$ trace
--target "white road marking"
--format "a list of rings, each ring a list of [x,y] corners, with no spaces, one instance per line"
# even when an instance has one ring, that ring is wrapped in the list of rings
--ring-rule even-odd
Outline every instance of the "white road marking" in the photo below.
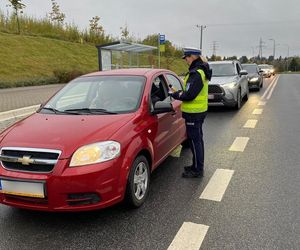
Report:
[[[271,88],[275,81],[278,77],[278,74],[272,81],[268,87],[265,91],[262,97],[260,98],[263,99],[264,99],[267,94]]]
[[[224,169],[217,169],[204,190],[199,198],[202,199],[217,201],[221,201],[226,190],[228,186],[234,172],[234,170]]]
[[[246,128],[255,128],[258,121],[259,120],[255,120],[249,119],[244,125],[243,127]]]
[[[236,151],[243,152],[249,140],[249,137],[236,137],[236,138],[233,143],[229,149],[231,151]]]
[[[255,110],[251,113],[257,115],[258,115],[262,114],[263,110],[264,109],[253,109]]]
[[[277,84],[278,80],[279,77],[277,77],[274,81],[274,83],[267,97],[268,101],[272,95],[273,92]]]
[[[175,237],[172,242],[168,248],[168,250],[199,250],[206,234],[209,228],[209,226],[204,225],[200,224],[196,224],[191,222],[184,222],[180,229],[177,233]]]
[[[266,105],[266,102],[264,101],[260,101],[258,104],[258,106],[262,106]]]

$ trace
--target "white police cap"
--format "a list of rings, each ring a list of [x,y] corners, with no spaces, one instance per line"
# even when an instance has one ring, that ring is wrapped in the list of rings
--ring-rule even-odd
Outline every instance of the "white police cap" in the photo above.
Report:
[[[201,54],[201,50],[197,48],[188,47],[184,47],[186,48],[183,48],[183,51],[184,55],[182,56],[183,60],[186,56],[195,55],[200,56]]]

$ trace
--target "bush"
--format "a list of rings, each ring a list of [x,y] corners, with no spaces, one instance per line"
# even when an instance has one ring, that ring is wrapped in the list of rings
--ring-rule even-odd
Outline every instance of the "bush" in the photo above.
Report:
[[[84,73],[78,70],[70,70],[72,71],[64,70],[56,70],[53,72],[55,77],[57,78],[59,83],[67,83],[72,80],[79,76],[83,75]]]
[[[58,79],[55,77],[41,77],[43,78],[38,78],[22,80],[18,81],[0,81],[0,89],[7,88],[19,87],[32,86],[37,86],[41,85],[54,84],[58,83]]]

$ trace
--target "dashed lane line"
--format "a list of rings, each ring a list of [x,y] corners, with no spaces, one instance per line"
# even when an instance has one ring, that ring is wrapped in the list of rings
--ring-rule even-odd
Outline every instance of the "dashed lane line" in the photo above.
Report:
[[[236,137],[236,138],[233,143],[229,149],[229,151],[236,151],[243,152],[249,140],[249,137]]]
[[[204,199],[209,200],[216,201],[220,202],[221,201],[226,190],[229,184],[234,172],[234,170],[224,169],[217,169],[211,178],[209,182],[200,196],[200,199]]]
[[[259,101],[258,104],[258,106],[265,106],[266,105],[266,101]]]
[[[259,120],[250,119],[248,120],[247,121],[244,125],[243,127],[246,128],[255,128],[258,121]]]
[[[252,113],[252,114],[257,115],[258,115],[262,114],[263,110],[264,109],[254,109]]]
[[[198,224],[190,222],[184,222],[172,242],[168,248],[168,250],[199,250],[207,232],[209,228],[210,227],[202,224]]]

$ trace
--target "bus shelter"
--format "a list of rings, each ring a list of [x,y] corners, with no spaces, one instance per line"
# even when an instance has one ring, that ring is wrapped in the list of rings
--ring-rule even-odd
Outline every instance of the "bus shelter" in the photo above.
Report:
[[[146,45],[134,43],[126,41],[118,41],[116,42],[100,45],[96,45],[98,52],[98,58],[99,70],[101,71],[114,69],[121,68],[146,67],[153,67],[153,65],[148,64],[140,65],[140,53],[151,52],[154,50],[157,50],[157,47]],[[124,62],[123,54],[128,54],[126,61]],[[114,59],[117,62],[113,62],[113,58],[114,53],[118,54]]]

